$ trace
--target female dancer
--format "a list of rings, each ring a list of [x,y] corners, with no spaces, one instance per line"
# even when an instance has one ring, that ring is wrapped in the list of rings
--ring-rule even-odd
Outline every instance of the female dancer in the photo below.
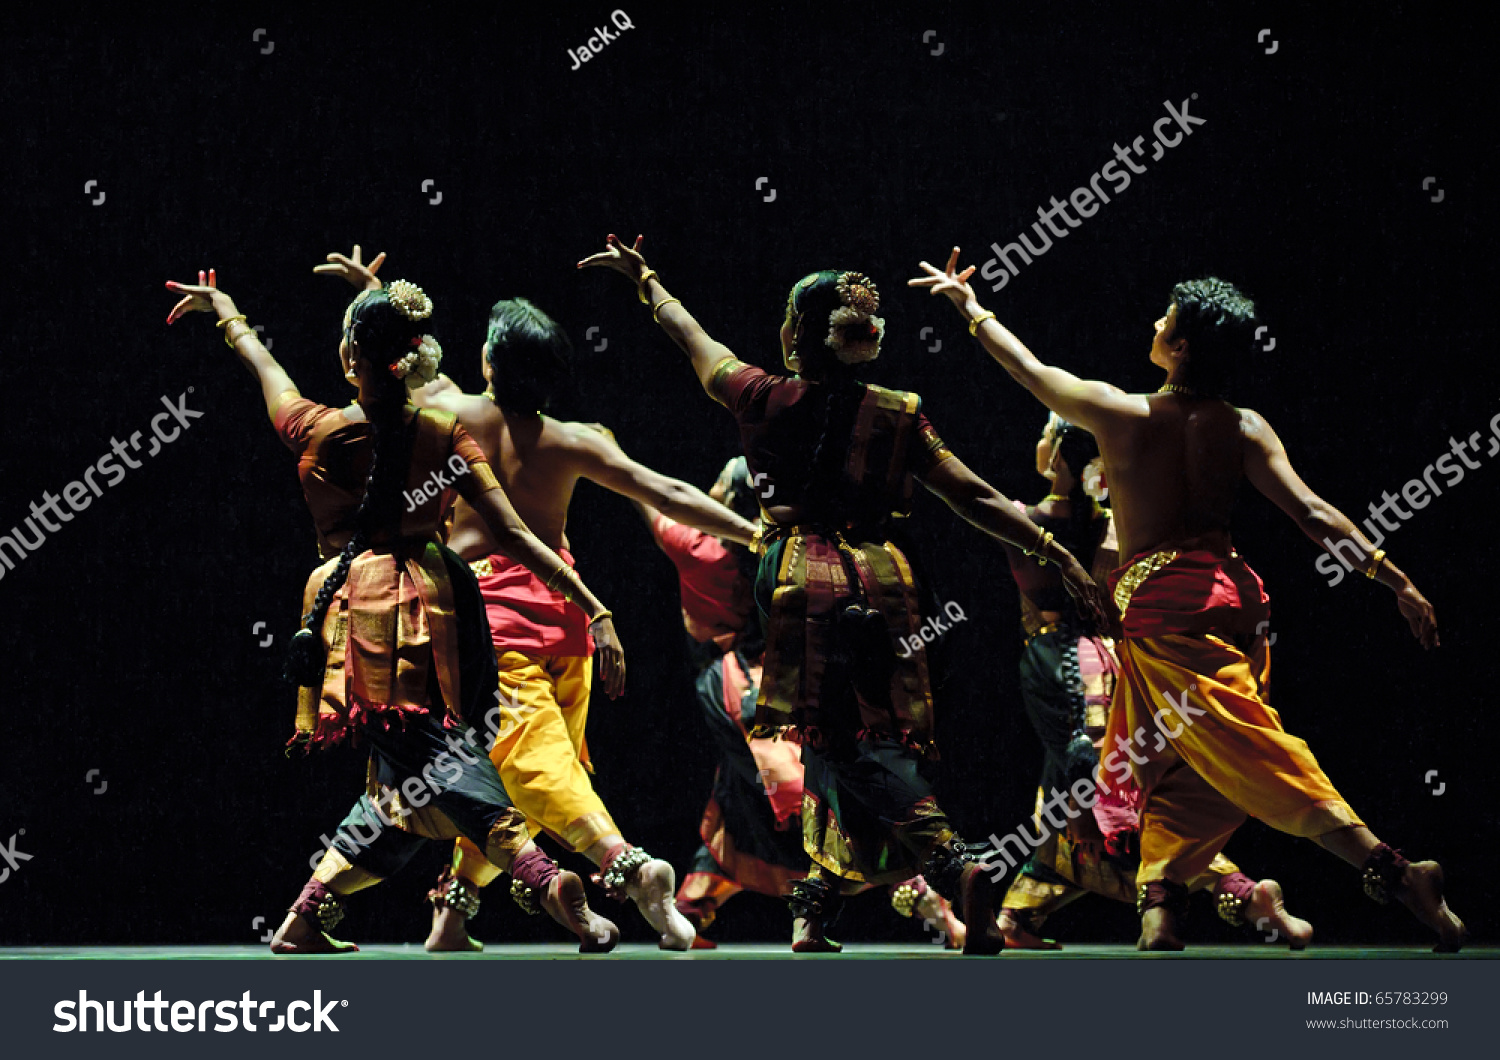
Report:
[[[764,486],[765,531],[755,592],[767,639],[763,676],[756,707],[758,732],[791,723],[804,740],[804,848],[815,863],[813,874],[793,887],[794,952],[835,950],[825,933],[839,888],[823,875],[851,884],[895,882],[920,873],[937,892],[960,906],[968,930],[964,953],[998,953],[1003,949],[989,875],[973,860],[933,796],[923,767],[932,757],[932,698],[924,652],[897,650],[897,643],[920,644],[925,622],[911,565],[891,539],[890,519],[908,509],[915,478],[978,528],[1061,565],[1069,588],[1099,606],[1098,589],[1072,555],[951,454],[920,410],[918,396],[860,384],[855,372],[878,354],[883,328],[875,285],[859,273],[826,271],[806,275],[790,291],[780,334],[785,377],[747,365],[710,337],[664,286],[638,250],[610,235],[605,250],[578,263],[612,268],[630,279],[660,325],[689,357],[699,381],[737,420],[749,469]]]
[[[1020,686],[1026,713],[1045,751],[1034,823],[1038,837],[1046,836],[1017,874],[1002,903],[1000,926],[1011,948],[1062,949],[1039,935],[1042,923],[1052,913],[1089,892],[1127,903],[1134,902],[1139,840],[1139,791],[1132,782],[1100,791],[1091,811],[1069,811],[1067,828],[1043,828],[1040,817],[1054,792],[1065,793],[1080,779],[1095,776],[1118,669],[1112,641],[1072,604],[1056,576],[1007,544],[1010,568],[1020,590],[1025,643],[1020,664]],[[1055,533],[1101,579],[1119,563],[1111,513],[1097,502],[1105,495],[1099,449],[1093,435],[1051,413],[1036,449],[1036,469],[1052,486],[1047,498],[1023,510],[1039,525]],[[1280,886],[1273,880],[1253,881],[1220,853],[1189,885],[1189,890],[1213,889],[1218,914],[1232,925],[1258,924],[1300,950],[1310,941],[1312,926],[1284,911]]]
[[[701,845],[677,894],[677,907],[699,932],[693,948],[717,948],[702,934],[725,902],[743,890],[783,898],[809,869],[799,827],[804,775],[795,734],[753,735],[765,644],[752,596],[758,558],[746,548],[681,524],[646,504],[635,503],[659,545],[678,571],[683,618],[697,672],[694,689],[719,759],[710,799],[700,824]],[[948,949],[961,949],[966,931],[946,901],[916,876],[891,887],[893,908],[903,917],[916,917],[942,931]],[[744,456],[728,461],[708,494],[748,519],[759,518],[759,504]]]
[[[299,458],[298,470],[326,562],[308,578],[303,627],[294,639],[287,674],[300,686],[295,743],[317,748],[350,736],[371,743],[370,790],[357,803],[271,942],[276,953],[328,953],[356,949],[328,934],[343,916],[342,898],[401,868],[425,839],[466,835],[558,921],[580,937],[580,952],[612,949],[619,931],[588,908],[581,880],[536,849],[473,730],[495,689],[495,669],[476,585],[464,564],[438,543],[437,533],[457,489],[485,518],[501,549],[564,590],[590,617],[606,684],[617,693],[624,680],[624,660],[606,609],[558,557],[538,541],[515,514],[482,453],[452,417],[417,411],[407,400],[408,389],[434,378],[441,349],[422,329],[433,303],[417,286],[400,280],[381,291],[356,251],[347,267],[364,271],[372,282],[346,310],[339,354],[346,376],[359,390],[357,402],[341,411],[306,400],[211,277],[197,285],[166,284],[183,296],[168,316],[169,324],[190,311],[214,312],[228,344],[256,377],[277,433]]]

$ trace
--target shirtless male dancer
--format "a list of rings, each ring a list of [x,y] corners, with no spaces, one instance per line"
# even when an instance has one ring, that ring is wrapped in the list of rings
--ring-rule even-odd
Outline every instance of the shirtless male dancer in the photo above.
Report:
[[[1340,512],[1301,481],[1267,419],[1220,397],[1229,368],[1252,353],[1255,306],[1232,285],[1212,278],[1177,284],[1166,313],[1156,321],[1150,360],[1169,374],[1156,394],[1136,394],[1044,364],[977,301],[954,247],[944,271],[922,261],[925,275],[908,282],[950,298],[993,359],[1052,411],[1091,432],[1099,442],[1114,506],[1123,565],[1111,578],[1124,631],[1118,648],[1123,670],[1106,742],[1126,754],[1143,791],[1138,904],[1142,917],[1141,949],[1181,949],[1178,931],[1187,882],[1204,869],[1248,815],[1313,841],[1362,871],[1363,890],[1382,905],[1396,898],[1438,935],[1437,952],[1456,952],[1468,933],[1443,900],[1443,871],[1435,861],[1410,862],[1375,836],[1336,791],[1303,741],[1287,733],[1267,700],[1269,602],[1258,577],[1231,544],[1230,527],[1236,488],[1245,477],[1326,551],[1392,590],[1414,636],[1428,649],[1439,645],[1433,607],[1406,576]]]
[[[676,878],[671,865],[627,844],[591,784],[585,738],[592,648],[586,629],[560,595],[497,551],[488,529],[473,508],[457,505],[447,545],[475,568],[490,618],[502,686],[514,699],[501,701],[502,728],[490,754],[513,800],[536,830],[544,830],[601,868],[598,880],[612,897],[633,899],[665,949],[687,950],[696,932],[674,905]],[[571,563],[565,526],[576,482],[583,478],[661,511],[677,521],[739,544],[749,544],[755,527],[690,484],[658,473],[634,461],[596,427],[553,419],[543,413],[570,370],[571,348],[564,331],[530,301],[515,298],[494,305],[480,365],[489,386],[483,394],[465,394],[445,375],[412,395],[416,405],[453,413],[486,454],[511,503],[534,533]],[[426,946],[431,951],[481,949],[467,934],[463,923],[478,907],[478,889],[500,875],[470,843],[458,842],[452,864],[433,893],[434,920]]]

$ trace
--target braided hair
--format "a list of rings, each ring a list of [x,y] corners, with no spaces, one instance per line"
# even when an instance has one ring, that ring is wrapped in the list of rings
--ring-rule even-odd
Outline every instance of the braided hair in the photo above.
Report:
[[[378,368],[375,401],[364,407],[373,433],[373,452],[361,502],[352,519],[353,532],[340,553],[338,564],[318,589],[311,611],[303,616],[302,626],[292,638],[284,673],[285,680],[300,686],[316,686],[321,680],[326,661],[320,633],[333,600],[347,580],[354,559],[365,550],[381,530],[399,527],[401,489],[407,478],[417,417],[408,426],[403,422],[409,381],[421,386],[422,376],[407,365],[409,374],[399,375],[398,365],[417,345],[431,342],[430,336],[422,336],[419,322],[431,312],[431,301],[414,286],[398,281],[388,289],[362,292],[350,307],[345,338],[359,349],[359,356]],[[414,290],[426,307],[413,310]]]
[[[788,309],[801,323],[803,340],[796,352],[802,362],[805,374],[826,386],[826,395],[820,413],[820,433],[811,458],[808,481],[811,495],[837,501],[836,485],[845,455],[845,443],[852,432],[864,388],[854,377],[855,366],[876,359],[884,332],[884,321],[874,313],[879,309],[879,297],[874,283],[860,273],[822,270],[799,279],[789,294]]]

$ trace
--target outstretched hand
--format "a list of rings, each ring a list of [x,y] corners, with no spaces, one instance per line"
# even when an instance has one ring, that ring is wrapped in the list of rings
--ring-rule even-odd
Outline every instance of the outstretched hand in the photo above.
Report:
[[[183,294],[182,298],[170,311],[166,321],[169,326],[189,312],[216,312],[219,302],[227,301],[228,297],[217,290],[215,270],[199,270],[197,285],[184,284],[174,281],[166,281],[167,289]]]
[[[626,276],[639,286],[641,276],[647,271],[646,261],[640,251],[644,236],[638,235],[633,245],[628,247],[612,233],[607,238],[607,249],[580,260],[577,264],[578,268],[601,266],[610,268]]]
[[[327,255],[327,264],[315,266],[313,270],[316,273],[341,277],[360,290],[379,290],[383,285],[375,275],[387,256],[384,252],[379,253],[368,265],[363,263],[361,247],[356,244],[350,257],[337,252]]]
[[[960,309],[969,301],[976,298],[968,280],[976,270],[975,265],[958,272],[957,268],[959,248],[955,246],[952,250],[945,270],[940,270],[924,260],[919,265],[927,275],[909,280],[908,287],[928,287],[931,294],[944,294]]]
[[[1429,650],[1440,645],[1433,605],[1413,586],[1409,585],[1397,593],[1398,606],[1402,614],[1407,620],[1414,636]]]

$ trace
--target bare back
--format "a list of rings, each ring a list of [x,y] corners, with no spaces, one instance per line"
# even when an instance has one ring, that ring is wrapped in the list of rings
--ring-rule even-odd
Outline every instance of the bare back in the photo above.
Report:
[[[1241,412],[1224,401],[1165,393],[1146,397],[1149,413],[1114,425],[1099,437],[1108,470],[1110,494],[1117,524],[1122,562],[1169,544],[1189,543],[1227,553],[1230,546],[1230,523],[1237,490],[1244,473]]]
[[[489,458],[492,469],[516,511],[541,541],[554,550],[568,547],[565,529],[568,509],[579,474],[574,460],[573,433],[586,428],[537,414],[518,413],[500,408],[486,396],[460,393],[455,388],[431,400],[430,405],[453,412]],[[482,517],[461,499],[456,503],[448,546],[467,560],[475,560],[498,551]]]

